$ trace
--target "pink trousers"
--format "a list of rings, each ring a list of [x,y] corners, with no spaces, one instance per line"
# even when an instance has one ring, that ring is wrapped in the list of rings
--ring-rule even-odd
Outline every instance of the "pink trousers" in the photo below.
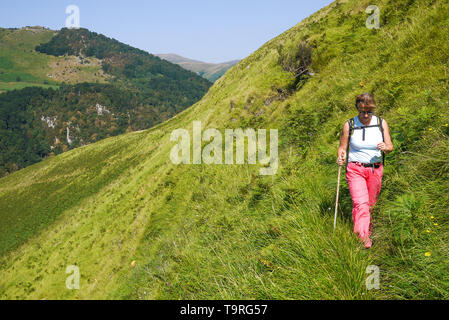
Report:
[[[383,173],[383,167],[381,164],[379,168],[365,167],[358,163],[349,162],[347,168],[346,177],[353,204],[352,214],[354,225],[354,233],[357,233],[360,239],[371,236],[371,222],[370,211],[375,204],[380,193]]]

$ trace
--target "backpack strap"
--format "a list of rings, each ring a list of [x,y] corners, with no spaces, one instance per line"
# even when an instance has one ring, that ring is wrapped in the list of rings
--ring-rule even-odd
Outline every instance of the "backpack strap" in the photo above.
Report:
[[[384,132],[383,129],[383,124],[382,126],[383,119],[380,117],[378,117],[378,125],[380,129],[382,136],[383,142],[385,142]]]
[[[350,140],[355,128],[354,119],[355,118],[352,118],[348,120],[349,128],[349,132],[347,148],[346,153],[346,171],[347,169],[349,156]]]
[[[365,130],[366,128],[379,127],[382,125],[380,124],[379,123],[379,116],[378,118],[378,123],[374,125],[366,125],[368,126],[363,125],[359,127],[353,125],[353,129],[351,130],[362,130],[362,141],[365,141],[365,136],[366,130]],[[352,118],[352,122],[354,123],[354,121]],[[382,132],[383,135],[383,130],[381,130]]]
[[[355,127],[355,123],[354,118],[352,118],[348,120],[349,124],[349,137],[351,137],[354,130],[355,129],[359,127]]]
[[[380,131],[381,131],[383,142],[385,142],[384,132],[382,123],[383,121],[384,120],[380,117],[378,117],[378,122]],[[385,152],[382,151],[382,161],[384,167],[385,165]]]

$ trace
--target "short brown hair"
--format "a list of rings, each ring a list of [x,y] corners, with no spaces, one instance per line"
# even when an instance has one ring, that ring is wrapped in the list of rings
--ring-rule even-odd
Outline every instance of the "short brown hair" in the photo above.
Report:
[[[368,109],[373,110],[376,108],[376,103],[374,97],[371,93],[363,93],[365,94],[358,95],[356,98],[356,105],[355,105],[357,109],[362,106],[368,108]]]

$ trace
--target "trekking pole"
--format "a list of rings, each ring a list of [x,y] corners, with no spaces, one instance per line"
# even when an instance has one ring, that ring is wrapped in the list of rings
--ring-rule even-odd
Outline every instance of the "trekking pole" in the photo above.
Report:
[[[336,201],[334,217],[334,231],[336,227],[337,215],[338,203],[339,197],[340,179],[342,166],[341,165],[339,166],[338,177],[337,188]]]

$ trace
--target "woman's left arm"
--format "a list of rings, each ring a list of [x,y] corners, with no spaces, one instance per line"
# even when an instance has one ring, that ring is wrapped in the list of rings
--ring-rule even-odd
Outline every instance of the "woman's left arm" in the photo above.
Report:
[[[379,150],[383,151],[388,154],[388,153],[392,152],[394,148],[392,143],[388,125],[386,121],[387,120],[382,119],[382,125],[384,133],[384,142],[378,144],[377,147]]]

